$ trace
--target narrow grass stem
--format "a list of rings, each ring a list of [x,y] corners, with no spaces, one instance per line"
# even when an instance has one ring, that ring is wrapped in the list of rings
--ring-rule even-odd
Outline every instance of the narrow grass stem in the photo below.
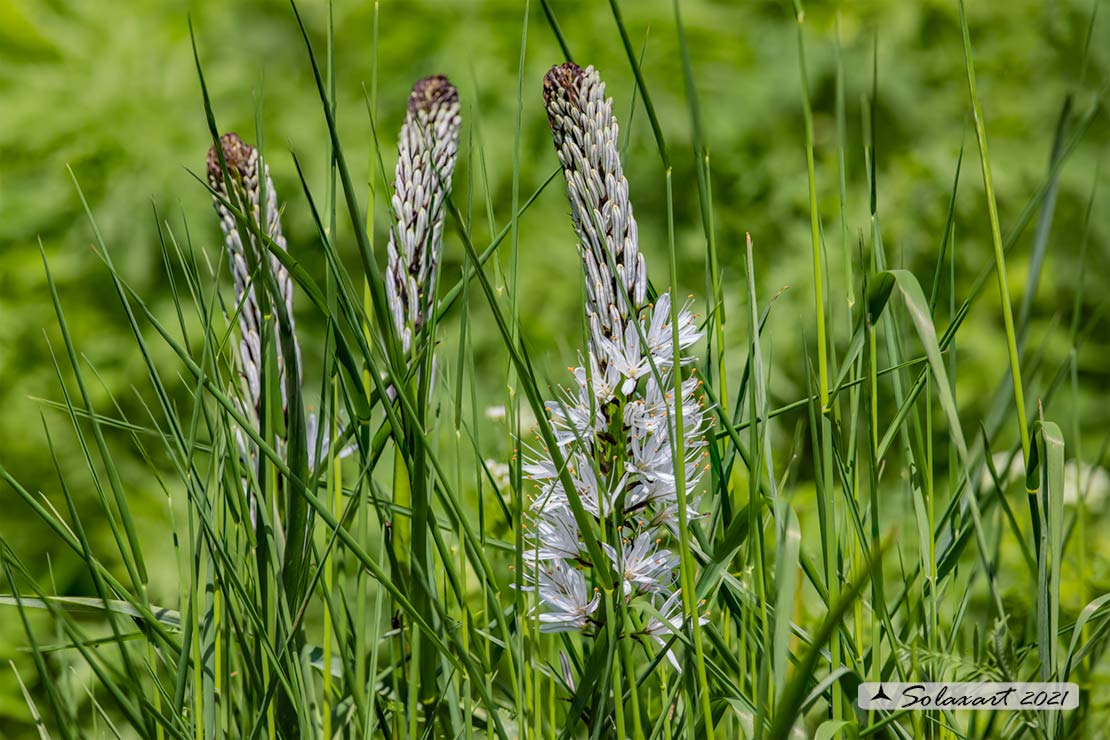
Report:
[[[814,157],[815,146],[813,113],[809,95],[809,86],[805,52],[804,31],[804,11],[797,12],[797,36],[805,131],[805,139],[810,211],[810,218],[817,339],[819,386],[822,414],[829,412],[829,376],[826,333],[823,264]]]
[[[1030,434],[1026,416],[1023,386],[1020,368],[1020,359],[1009,292],[1005,258],[989,157],[984,117],[977,92],[970,37],[964,0],[958,0],[968,85],[980,157],[980,161],[987,203],[999,292],[1014,392],[1014,400],[1024,460],[1028,465],[1030,458]]]

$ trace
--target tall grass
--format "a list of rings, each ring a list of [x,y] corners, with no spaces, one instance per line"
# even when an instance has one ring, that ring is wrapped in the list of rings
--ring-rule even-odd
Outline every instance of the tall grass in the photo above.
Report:
[[[1034,263],[1052,265],[1051,227],[1060,172],[1099,114],[1101,95],[1088,110],[1063,100],[1046,172],[1007,231],[1000,218],[987,143],[989,118],[976,87],[972,29],[959,1],[967,87],[967,114],[976,139],[990,246],[964,239],[955,203],[970,199],[962,152],[957,157],[935,264],[919,276],[883,238],[883,219],[891,210],[875,163],[883,157],[877,55],[867,71],[845,66],[839,45],[810,31],[801,2],[794,2],[801,121],[783,134],[797,153],[811,258],[792,272],[814,295],[804,318],[806,387],[783,399],[774,382],[780,348],[768,328],[779,296],[760,289],[760,274],[778,253],[753,233],[743,246],[743,276],[725,274],[717,229],[744,212],[718,199],[697,74],[697,48],[686,35],[679,0],[669,29],[680,52],[700,214],[677,207],[673,172],[685,154],[670,146],[643,60],[617,0],[609,0],[613,26],[635,87],[626,127],[645,117],[662,179],[632,184],[665,205],[666,234],[639,234],[668,257],[634,280],[635,232],[614,227],[608,201],[575,180],[575,159],[561,148],[545,180],[525,182],[521,162],[527,106],[540,104],[541,81],[527,76],[531,6],[523,7],[510,213],[494,212],[479,101],[467,100],[422,128],[409,118],[400,157],[427,164],[406,169],[378,142],[383,111],[406,106],[378,95],[377,68],[364,93],[371,141],[344,142],[338,133],[334,21],[321,56],[296,5],[286,19],[300,28],[328,155],[327,192],[316,193],[293,152],[301,192],[279,194],[312,217],[319,249],[290,254],[267,204],[266,154],[275,147],[258,116],[254,200],[229,184],[245,178],[225,148],[204,73],[203,28],[194,41],[199,101],[214,147],[207,188],[243,261],[228,267],[209,214],[187,214],[187,230],[154,218],[174,310],[168,321],[128,282],[74,177],[103,273],[114,288],[146,375],[140,418],[116,401],[99,408],[89,388],[102,380],[78,348],[66,317],[79,310],[58,287],[44,249],[42,260],[62,347],[51,347],[60,393],[43,410],[43,445],[56,462],[57,480],[36,492],[0,466],[0,478],[87,570],[87,593],[61,594],[26,564],[34,554],[0,542],[6,588],[0,606],[23,626],[35,675],[18,674],[29,716],[42,737],[601,737],[898,738],[1095,737],[1106,713],[1097,686],[1110,632],[1110,595],[1088,569],[1097,556],[1087,499],[1096,473],[1078,454],[1079,423],[1058,413],[1058,396],[1078,398],[1078,361],[1103,318],[1082,312],[1083,280],[1065,332],[1071,353],[1058,368],[1027,338],[1041,270],[1032,268],[1015,318],[1006,263],[1030,248]],[[659,589],[629,590],[623,538],[642,521],[585,494],[574,465],[582,459],[609,477],[633,432],[609,411],[634,402],[652,382],[663,398],[674,522],[656,530],[675,562]],[[582,324],[562,332],[585,350],[576,380],[541,363],[520,317],[529,254],[518,229],[538,199],[557,199],[565,170],[575,222],[554,224],[573,251],[576,230],[587,276],[550,275],[583,300]],[[864,680],[1077,680],[1083,691],[1079,709],[1068,713],[864,712],[854,700]],[[174,564],[167,602],[151,603],[153,571],[133,510],[127,471],[105,439],[124,435],[166,494],[165,546]],[[1006,362],[987,419],[970,420],[961,402],[961,330],[972,310],[999,314]],[[547,485],[561,487],[580,547],[558,567],[584,585],[573,610],[555,619],[533,509]],[[616,337],[647,358],[643,374],[599,404],[592,351]],[[836,53],[833,144],[818,137],[807,53]],[[498,340],[504,406],[483,404],[474,326],[487,326]],[[546,399],[580,382],[591,446]],[[686,226],[701,229],[705,271],[692,280],[682,272],[675,233]],[[859,131],[850,127],[844,80],[871,75]],[[580,30],[559,23],[559,5],[542,0],[543,18],[568,60]],[[676,290],[695,284],[705,310],[688,333]],[[549,470],[544,486],[527,480],[524,447],[535,439]],[[68,469],[54,451],[61,433],[76,439],[86,468]],[[298,344],[293,313],[326,327],[322,345]],[[643,330],[658,306],[668,342],[652,349]],[[602,168],[619,194],[625,139]],[[868,203],[848,203],[848,179],[864,172]],[[75,502],[70,481],[89,477],[97,500]],[[956,251],[981,251],[978,274],[964,275]],[[350,162],[369,151],[371,181],[356,182]],[[415,87],[410,116],[444,84]],[[437,270],[439,249],[463,255],[458,269]],[[318,378],[302,373],[301,354],[324,359]],[[435,148],[458,112],[449,157]],[[173,356],[185,391],[156,359]],[[258,330],[248,372],[241,339]],[[604,275],[610,306],[598,304],[596,275]],[[610,307],[630,329],[595,320]],[[865,161],[850,163],[848,140],[861,142]],[[725,298],[746,309],[726,325]],[[706,453],[689,472],[690,443]],[[388,241],[374,239],[381,218],[388,218]],[[1039,223],[1030,246],[1022,239],[1035,215]],[[615,503],[630,494],[618,472]],[[982,300],[993,277],[998,304]],[[452,183],[456,149],[464,179]]]

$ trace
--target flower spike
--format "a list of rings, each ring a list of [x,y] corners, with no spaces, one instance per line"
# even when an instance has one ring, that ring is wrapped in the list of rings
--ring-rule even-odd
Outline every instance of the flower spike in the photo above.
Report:
[[[572,372],[575,384],[545,405],[568,475],[562,477],[547,448],[529,445],[524,470],[540,489],[530,505],[523,556],[526,587],[537,592],[536,613],[541,632],[597,630],[604,619],[589,593],[590,571],[608,566],[621,579],[621,596],[627,601],[653,605],[667,620],[650,622],[635,635],[640,640],[661,642],[663,632],[683,623],[676,584],[680,557],[665,544],[675,538],[681,513],[692,519],[698,517],[696,488],[704,469],[702,462],[708,418],[697,397],[699,381],[683,369],[692,362],[682,354],[701,338],[688,304],[677,312],[677,327],[672,322],[670,294],[660,294],[654,304],[647,304],[647,273],[618,152],[618,127],[598,71],[568,63],[551,68],[544,80],[544,98],[556,151],[563,170],[586,283],[588,346]],[[609,538],[603,546],[606,563],[592,563],[570,506],[574,497]],[[686,511],[680,513],[677,469],[683,472]],[[680,411],[684,423],[680,437],[675,419]]]
[[[619,340],[621,326],[639,311],[646,299],[647,278],[645,262],[638,249],[638,233],[619,156],[619,127],[612,113],[612,99],[605,97],[605,84],[592,66],[583,69],[570,61],[551,69],[544,79],[544,100],[557,155],[565,175],[572,216],[586,275],[586,290],[591,320],[595,315],[603,335],[610,340]]]
[[[261,340],[263,322],[288,320],[298,371],[297,384],[301,383],[301,352],[297,341],[293,307],[293,282],[288,271],[266,245],[259,242],[257,234],[263,234],[283,251],[287,248],[281,225],[281,213],[268,165],[261,163],[258,150],[247,144],[235,133],[227,133],[220,137],[223,165],[215,145],[208,150],[206,165],[208,181],[214,193],[213,199],[224,237],[235,289],[240,339],[235,361],[240,377],[241,393],[240,410],[256,431],[261,429],[262,403],[261,370],[263,362]],[[265,290],[265,282],[257,275],[252,275],[251,265],[266,256],[285,310],[284,317],[277,311],[268,319],[262,314],[256,289]],[[289,413],[286,383],[286,368],[282,345],[283,331],[274,330],[277,346],[276,359],[283,414],[287,418]],[[316,416],[310,413],[306,417],[310,442],[318,439],[322,458],[330,449],[330,434],[327,428],[320,430]],[[243,460],[251,464],[257,461],[257,450],[247,436],[237,429],[235,438]],[[317,444],[309,444],[309,466],[315,469]],[[251,221],[249,226],[241,226],[228,204]],[[353,445],[336,452],[340,458],[353,452]],[[244,249],[243,234],[247,235],[250,251]],[[278,439],[276,449],[284,449],[285,440]],[[250,502],[252,521],[255,515],[253,495]],[[223,164],[230,178],[230,184],[225,181]]]
[[[231,183],[228,187],[215,145],[207,154],[207,174],[209,182],[215,193],[214,202],[224,236],[236,292],[237,304],[241,305],[238,316],[241,337],[238,358],[245,400],[250,402],[248,417],[257,425],[261,414],[261,330],[264,319],[258,302],[255,283],[264,286],[258,279],[253,279],[249,261],[269,254],[267,247],[256,240],[255,231],[265,234],[282,250],[286,249],[276,194],[267,164],[260,165],[259,151],[247,144],[235,133],[226,133],[219,140]],[[269,265],[285,307],[298,359],[301,353],[296,345],[293,312],[293,284],[288,272],[275,256],[269,255]],[[285,382],[285,364],[280,348],[281,332],[274,332],[279,345],[277,364],[284,411],[286,411]],[[225,205],[225,200],[253,222],[253,227],[240,229],[235,216]],[[242,236],[243,232],[248,235],[251,246],[251,256],[245,251]]]
[[[409,351],[415,338],[427,321],[434,307],[436,274],[442,247],[442,233],[447,201],[456,160],[461,123],[459,99],[456,88],[444,76],[437,75],[423,78],[413,86],[399,140],[399,154],[395,172],[394,193],[391,202],[395,224],[390,233],[386,282],[387,295],[395,329],[405,352]]]

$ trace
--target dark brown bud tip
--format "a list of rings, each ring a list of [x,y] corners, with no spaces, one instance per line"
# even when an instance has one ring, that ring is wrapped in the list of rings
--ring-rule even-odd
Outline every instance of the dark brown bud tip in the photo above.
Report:
[[[553,66],[546,74],[544,80],[544,104],[549,106],[554,99],[561,98],[572,102],[576,99],[578,83],[583,75],[583,71],[577,64],[568,61],[560,65]]]
[[[408,103],[408,110],[413,113],[420,111],[429,112],[436,106],[451,104],[458,102],[458,92],[454,85],[444,75],[433,75],[419,80],[413,87]]]
[[[252,147],[248,145],[234,132],[230,132],[221,136],[220,142],[227,168],[229,172],[240,177],[244,176],[247,164],[253,151]],[[220,161],[215,146],[209,148],[207,156],[207,173],[210,181],[218,183],[223,181]]]

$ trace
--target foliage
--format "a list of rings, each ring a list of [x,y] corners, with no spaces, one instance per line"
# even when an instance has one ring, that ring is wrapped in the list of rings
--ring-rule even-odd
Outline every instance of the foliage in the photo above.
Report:
[[[1084,686],[1083,710],[1068,717],[969,718],[942,732],[931,717],[902,718],[895,734],[990,737],[1021,730],[1062,735],[1105,716],[1106,523],[1096,499],[1108,439],[1105,304],[1095,278],[1109,267],[1098,163],[1109,139],[1104,106],[1107,30],[1094,2],[971,3],[964,29],[958,2],[783,5],[716,2],[355,3],[299,4],[135,1],[116,13],[92,2],[0,0],[1,161],[0,343],[0,466],[11,503],[0,527],[6,569],[0,651],[14,669],[1,678],[0,727],[7,736],[33,735],[36,712],[55,735],[124,731],[140,736],[352,732],[519,735],[624,731],[631,736],[805,734],[876,722],[850,708],[856,681],[905,673],[941,678],[1070,676]],[[589,638],[540,635],[531,596],[518,589],[524,510],[533,496],[514,442],[548,426],[542,400],[571,379],[563,368],[585,342],[581,273],[540,92],[544,71],[568,56],[603,71],[622,128],[621,153],[655,294],[694,295],[705,339],[692,349],[712,417],[708,465],[682,568],[698,596],[671,648],[688,670],[675,672],[652,640],[628,650],[613,631]],[[278,327],[265,337],[264,412],[247,420],[235,371],[236,303],[201,167],[215,134],[232,129],[259,145],[280,195],[288,252],[274,255],[293,278],[304,378],[288,402],[358,450],[347,460],[311,458],[314,434],[280,408]],[[391,231],[390,179],[409,86],[430,73],[446,73],[458,87],[463,127],[438,279],[440,305],[423,354],[391,345],[382,272]],[[309,523],[308,559],[282,557],[290,521]],[[261,463],[252,475],[236,436],[246,434]],[[255,531],[244,492],[266,502]],[[1010,368],[1019,366],[1025,394],[1015,400]],[[599,573],[604,604],[621,602]],[[710,612],[699,634],[692,608]]]

